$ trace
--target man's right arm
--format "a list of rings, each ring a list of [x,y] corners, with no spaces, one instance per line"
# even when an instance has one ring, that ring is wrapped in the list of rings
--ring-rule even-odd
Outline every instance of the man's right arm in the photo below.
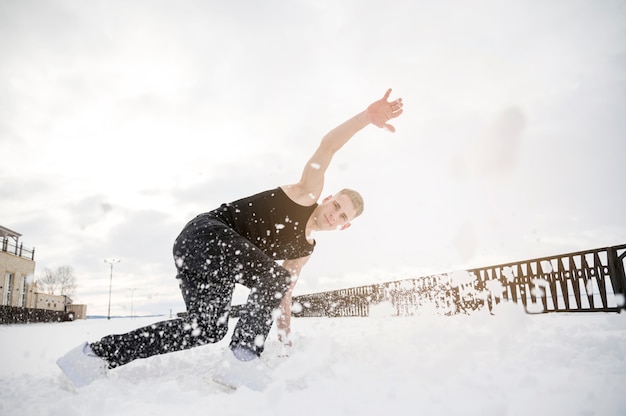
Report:
[[[369,105],[367,109],[350,118],[326,134],[322,139],[319,146],[304,167],[300,181],[295,184],[282,187],[290,198],[301,205],[310,206],[320,198],[323,190],[325,173],[335,153],[340,149],[358,132],[368,125],[373,124],[378,127],[385,128],[391,132],[395,132],[395,128],[387,122],[403,113],[401,97],[393,101],[387,101],[392,89],[388,89],[382,98]]]
[[[302,269],[309,259],[310,255],[308,256],[291,260],[285,260],[281,265],[291,273],[291,282],[289,288],[283,296],[280,306],[281,315],[278,317],[277,322],[278,337],[281,342],[286,345],[291,346],[290,335],[291,330],[290,326],[291,318],[292,294]]]

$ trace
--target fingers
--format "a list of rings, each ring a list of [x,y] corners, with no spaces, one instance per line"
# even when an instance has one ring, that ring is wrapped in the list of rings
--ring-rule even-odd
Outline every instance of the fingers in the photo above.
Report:
[[[403,113],[403,108],[402,110],[403,105],[402,100],[401,98],[396,99],[396,100],[389,103],[391,107],[391,113],[389,117],[390,120],[399,116]],[[395,131],[395,127],[390,124],[386,123],[383,126],[383,128],[392,133],[396,132]]]
[[[401,98],[396,99],[396,100],[389,103],[391,107],[392,113],[400,112],[399,113],[398,115],[401,114],[403,105],[402,100]]]
[[[403,111],[400,107],[400,109],[394,110],[392,112],[391,118],[395,118],[399,116],[403,113]]]
[[[393,101],[389,102],[388,100],[392,90],[390,87],[386,92],[381,100],[383,101],[387,101],[390,105],[399,104],[401,107],[402,99],[403,98],[399,98]]]
[[[394,133],[396,128],[386,122],[399,116],[403,113],[403,102],[402,98],[398,98],[392,101],[388,100],[393,89],[389,88],[381,99],[371,104],[368,108],[371,123],[380,128],[384,128],[390,132]]]
[[[398,99],[392,101],[388,101],[388,99],[392,90],[390,87],[386,92],[383,98],[383,100],[387,102],[391,107],[392,113],[394,113],[398,112],[398,114],[394,116],[394,117],[401,114],[401,110],[403,106],[402,98],[396,98]]]

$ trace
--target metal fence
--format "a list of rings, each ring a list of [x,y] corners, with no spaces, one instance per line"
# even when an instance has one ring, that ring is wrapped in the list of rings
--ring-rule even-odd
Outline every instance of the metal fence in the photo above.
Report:
[[[7,238],[0,238],[0,249],[5,252],[34,261],[35,249],[29,249],[24,247],[21,243],[18,245],[9,241]]]
[[[486,307],[490,310],[499,303],[505,301],[523,304],[528,313],[563,312],[619,312],[626,308],[625,244],[606,248],[601,248],[467,270],[325,292],[296,296],[293,301],[302,306],[294,309],[294,316],[368,316],[373,305],[386,302],[392,305],[396,315],[412,315],[423,307],[435,308],[442,314],[466,313]]]

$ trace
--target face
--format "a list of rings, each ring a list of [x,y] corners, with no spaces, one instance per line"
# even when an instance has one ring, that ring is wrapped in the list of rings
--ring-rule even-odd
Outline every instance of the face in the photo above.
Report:
[[[356,217],[356,211],[350,198],[346,195],[341,194],[339,195],[326,197],[317,208],[315,214],[315,224],[319,230],[342,230],[347,228],[351,225],[350,221]]]

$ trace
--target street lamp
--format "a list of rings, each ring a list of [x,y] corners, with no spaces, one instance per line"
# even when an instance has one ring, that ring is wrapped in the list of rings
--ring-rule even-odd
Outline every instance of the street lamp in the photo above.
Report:
[[[118,263],[122,260],[116,259],[104,259],[104,263],[105,262],[110,264],[110,281],[109,296],[108,311],[108,315],[107,319],[111,320],[110,319],[111,313],[110,315],[111,305],[111,295],[112,285],[113,265],[116,263]]]

